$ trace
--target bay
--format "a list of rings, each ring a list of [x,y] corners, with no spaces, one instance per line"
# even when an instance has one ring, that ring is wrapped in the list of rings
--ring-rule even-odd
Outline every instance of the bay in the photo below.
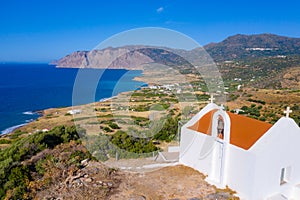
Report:
[[[0,133],[4,134],[9,132],[20,125],[22,125],[38,118],[40,116],[35,112],[49,108],[72,106],[72,95],[74,82],[78,71],[78,69],[70,68],[56,68],[55,66],[46,64],[30,64],[10,63],[8,64],[0,64]],[[111,97],[114,93],[114,89],[117,83],[118,85],[118,92],[121,92],[135,90],[145,85],[145,83],[134,81],[133,78],[141,75],[142,71],[137,70],[131,71],[120,69],[84,69],[91,73],[95,72],[95,70],[102,70],[103,73],[97,87],[94,101],[98,101],[102,99]],[[81,102],[84,103],[91,103],[89,99],[87,102]],[[122,78],[122,84],[118,83]]]

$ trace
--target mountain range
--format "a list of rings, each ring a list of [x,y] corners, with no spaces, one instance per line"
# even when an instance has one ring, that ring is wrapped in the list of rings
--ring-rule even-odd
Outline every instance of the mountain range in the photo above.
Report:
[[[300,38],[293,38],[275,35],[273,34],[246,35],[245,35],[237,34],[239,35],[232,36],[219,43],[212,43],[205,46],[204,47],[208,53],[212,56],[213,59],[218,61],[231,60],[233,59],[238,60],[247,58],[251,58],[269,56],[275,56],[300,55]]]
[[[237,60],[246,60],[264,57],[274,57],[300,55],[300,38],[293,38],[271,34],[246,35],[238,34],[237,35],[231,36],[218,43],[213,43],[189,51],[181,49],[173,49],[162,47],[153,47],[137,45],[127,46],[114,48],[110,47],[104,49],[88,51],[76,51],[56,61],[50,62],[60,67],[87,68],[115,68],[138,69],[141,64],[155,62],[164,64],[169,63],[174,63],[182,65],[186,65],[188,63],[181,57],[197,57],[197,55],[203,55],[203,51],[204,49],[215,62],[219,62]]]

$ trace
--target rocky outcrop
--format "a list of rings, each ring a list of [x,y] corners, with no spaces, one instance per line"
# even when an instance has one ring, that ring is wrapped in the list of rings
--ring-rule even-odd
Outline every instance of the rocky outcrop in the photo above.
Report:
[[[122,69],[141,69],[141,65],[153,62],[153,60],[147,56],[137,51],[130,48],[123,47],[125,48],[109,48],[101,50],[93,50],[89,52],[87,51],[78,51],[71,54],[59,60],[55,63],[52,63],[60,67],[86,68],[99,68]]]
[[[76,51],[64,57],[59,60],[55,61],[53,61],[49,64],[57,65],[59,67],[80,67],[83,63],[86,58],[88,53],[90,52],[86,51]]]

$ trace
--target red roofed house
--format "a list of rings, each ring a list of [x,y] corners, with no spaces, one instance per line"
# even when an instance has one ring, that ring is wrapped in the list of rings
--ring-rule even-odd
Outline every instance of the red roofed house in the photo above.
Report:
[[[207,175],[207,181],[221,188],[228,187],[236,191],[238,195],[241,199],[252,200],[261,200],[300,199],[300,155],[300,129],[293,119],[288,117],[289,112],[287,110],[287,116],[280,119],[277,123],[273,125],[243,116],[225,111],[214,103],[210,103],[204,108],[187,123],[181,128],[180,155],[179,163],[191,167]]]

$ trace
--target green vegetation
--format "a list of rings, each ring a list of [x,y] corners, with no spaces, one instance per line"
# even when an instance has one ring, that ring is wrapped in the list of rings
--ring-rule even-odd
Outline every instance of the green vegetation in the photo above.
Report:
[[[134,137],[130,135],[123,131],[118,131],[112,135],[100,134],[96,136],[87,136],[83,138],[83,143],[85,143],[87,148],[92,154],[95,158],[102,161],[106,161],[111,157],[121,159],[137,158],[144,157],[151,157],[160,149],[156,147],[150,139]]]
[[[11,197],[8,199],[30,199],[25,195],[28,190],[28,185],[32,178],[32,173],[36,170],[31,167],[24,164],[23,161],[29,159],[33,156],[42,151],[46,149],[52,149],[58,145],[64,143],[70,142],[72,140],[78,140],[79,137],[75,126],[69,127],[60,126],[55,128],[48,132],[42,132],[27,136],[28,137],[21,138],[12,142],[10,146],[0,151],[0,199],[4,199],[7,195]],[[41,173],[41,168],[38,172]]]
[[[240,109],[243,111],[239,113],[242,114],[247,115],[247,116],[255,119],[259,119],[260,115],[261,117],[260,111],[262,107],[256,107],[256,104],[252,104],[250,107],[244,106]]]
[[[0,144],[9,144],[13,141],[7,139],[0,139]]]
[[[210,97],[209,95],[205,94],[197,94],[196,96],[198,101],[208,101]]]
[[[116,123],[109,121],[108,126],[112,129],[120,129],[120,128]]]
[[[249,98],[247,101],[256,103],[260,103],[260,104],[264,105],[267,103],[265,101],[253,99]]]
[[[106,108],[96,108],[93,110],[97,111],[102,112],[107,112],[109,110]]]
[[[131,158],[148,157],[152,156],[157,153],[160,149],[154,145],[155,141],[164,141],[169,142],[175,139],[178,129],[178,117],[173,117],[170,115],[161,120],[157,126],[159,129],[156,134],[152,135],[152,132],[155,132],[155,128],[150,131],[140,131],[134,128],[130,128],[126,131],[119,130],[113,134],[108,135],[100,133],[99,135],[95,136],[90,136],[86,135],[83,139],[83,143],[86,145],[88,150],[92,153],[94,157],[102,161],[105,161],[111,157],[115,158],[116,156],[120,159],[124,158],[126,159]],[[132,117],[135,122],[141,125],[145,123],[149,123],[149,119],[140,117]],[[103,120],[103,124],[110,124],[113,122],[104,122]]]
[[[294,119],[297,124],[300,125],[300,106],[297,104],[293,104],[295,105],[291,106],[291,110],[293,111],[290,116],[290,117]]]
[[[16,130],[14,133],[9,135],[10,140],[11,139],[15,139],[20,138],[18,137],[24,134],[27,134],[27,132],[24,132],[20,130]]]
[[[142,127],[148,125],[150,122],[148,118],[141,117],[131,116],[134,121],[134,124],[136,124]]]
[[[135,153],[150,153],[159,149],[154,145],[153,144],[150,139],[142,138],[137,138],[133,136],[127,134],[126,132],[122,131],[117,131],[117,132],[109,137],[109,140],[114,144],[123,150]]]
[[[300,62],[300,57],[291,55],[285,58],[275,57],[271,57],[267,56],[267,57],[240,59],[230,63],[223,62],[219,63],[219,67],[221,72],[223,76],[222,77],[226,83],[230,83],[230,85],[235,86],[235,91],[238,84],[244,84],[249,85],[256,88],[261,88],[282,89],[280,80],[282,80],[281,76],[284,71],[295,66],[299,66]],[[241,80],[235,80],[235,78],[239,78]]]
[[[263,105],[250,104],[252,105],[250,107],[246,106],[241,107],[242,112],[241,110],[239,113],[239,114],[248,116],[249,117],[260,120],[261,121],[265,121],[272,124],[276,123],[279,119],[281,115],[280,107],[275,109],[271,107],[265,107],[264,109]],[[291,115],[292,118],[298,123],[299,119],[296,117],[300,115],[295,114],[297,115]],[[233,112],[235,111],[230,111]]]
[[[190,113],[191,115],[193,108],[192,106],[187,106],[185,107],[184,107],[182,111],[182,114],[186,119],[189,115]]]
[[[239,98],[241,96],[239,94],[235,94],[231,93],[229,96],[229,101],[233,101]]]
[[[171,105],[167,103],[163,103],[161,104],[155,104],[151,106],[151,110],[162,111],[168,109],[170,106]]]
[[[108,127],[103,127],[103,130],[108,133],[109,132],[114,132]]]
[[[168,117],[165,122],[164,125],[159,132],[154,135],[153,139],[158,140],[169,142],[170,142],[175,139],[178,129],[178,118],[176,117],[175,119],[171,117]]]

